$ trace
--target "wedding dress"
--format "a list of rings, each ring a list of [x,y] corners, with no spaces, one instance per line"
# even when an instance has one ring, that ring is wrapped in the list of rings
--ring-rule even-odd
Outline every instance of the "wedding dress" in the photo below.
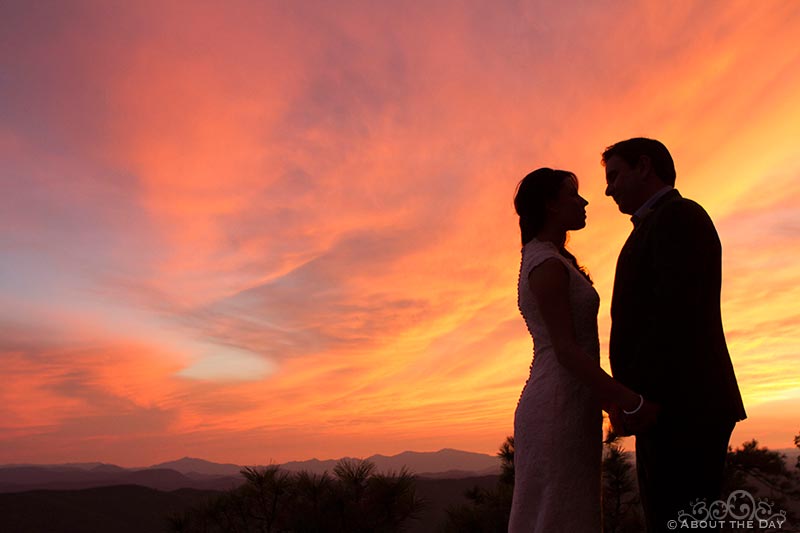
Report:
[[[568,294],[577,342],[599,366],[599,347],[597,321],[599,296],[589,281],[560,253],[554,244],[533,239],[523,247],[518,290],[518,304],[534,343],[534,356],[529,378],[524,387],[515,413],[514,432],[514,455],[515,483],[509,527],[509,533],[601,532],[602,413],[600,405],[588,388],[559,363],[529,285],[528,274],[547,259],[555,258],[566,265],[569,276]]]

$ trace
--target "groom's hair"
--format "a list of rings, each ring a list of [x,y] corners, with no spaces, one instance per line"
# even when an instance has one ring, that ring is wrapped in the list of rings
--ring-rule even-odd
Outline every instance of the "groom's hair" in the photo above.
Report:
[[[665,145],[658,140],[639,137],[618,142],[606,148],[602,155],[603,166],[612,156],[618,156],[632,167],[636,166],[642,156],[648,156],[655,174],[661,181],[668,185],[674,186],[676,175],[673,159]]]

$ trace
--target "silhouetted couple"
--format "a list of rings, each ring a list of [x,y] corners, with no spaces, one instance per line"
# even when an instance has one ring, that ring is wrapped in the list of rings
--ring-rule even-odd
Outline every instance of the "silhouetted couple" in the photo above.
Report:
[[[636,457],[639,489],[648,532],[669,531],[667,524],[700,497],[709,504],[719,498],[728,443],[735,423],[746,416],[724,337],[720,311],[721,247],[715,227],[703,208],[674,190],[675,170],[671,154],[660,141],[636,137],[613,145],[602,154],[607,186],[606,192],[633,221],[633,230],[619,254],[613,290],[609,355],[613,378],[601,369],[597,322],[599,298],[587,273],[565,248],[566,233],[586,226],[586,200],[579,195],[576,175],[567,171],[542,168],[528,174],[519,184],[515,199],[523,245],[518,289],[519,307],[534,341],[534,361],[515,413],[515,484],[509,532],[599,532],[601,528],[602,409],[608,412],[616,434],[636,435]]]

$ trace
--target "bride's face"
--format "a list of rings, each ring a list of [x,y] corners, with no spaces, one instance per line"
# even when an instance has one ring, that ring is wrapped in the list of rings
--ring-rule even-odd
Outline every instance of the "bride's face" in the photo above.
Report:
[[[567,231],[580,229],[586,226],[586,207],[589,203],[578,193],[577,184],[574,180],[566,179],[562,185],[555,200],[549,203],[548,208],[548,215]]]

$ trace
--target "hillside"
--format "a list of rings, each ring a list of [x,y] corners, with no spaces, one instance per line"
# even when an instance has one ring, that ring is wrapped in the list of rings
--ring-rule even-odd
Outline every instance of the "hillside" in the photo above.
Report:
[[[220,492],[185,489],[167,492],[140,486],[125,485],[77,490],[40,490],[15,493],[0,494],[0,531],[35,533],[109,533],[134,533],[166,531],[168,517],[195,506],[200,505]],[[423,533],[433,531],[446,519],[445,509],[450,505],[465,502],[464,492],[475,486],[486,488],[493,487],[497,480],[496,475],[462,479],[419,479],[416,484],[418,495],[428,503],[419,520],[408,522],[409,533]]]
[[[185,489],[169,492],[164,492],[140,486],[115,486],[88,489],[59,491],[43,490],[6,494],[0,494],[0,530],[5,532],[48,533],[134,533],[166,531],[167,517],[208,500],[216,492]]]

